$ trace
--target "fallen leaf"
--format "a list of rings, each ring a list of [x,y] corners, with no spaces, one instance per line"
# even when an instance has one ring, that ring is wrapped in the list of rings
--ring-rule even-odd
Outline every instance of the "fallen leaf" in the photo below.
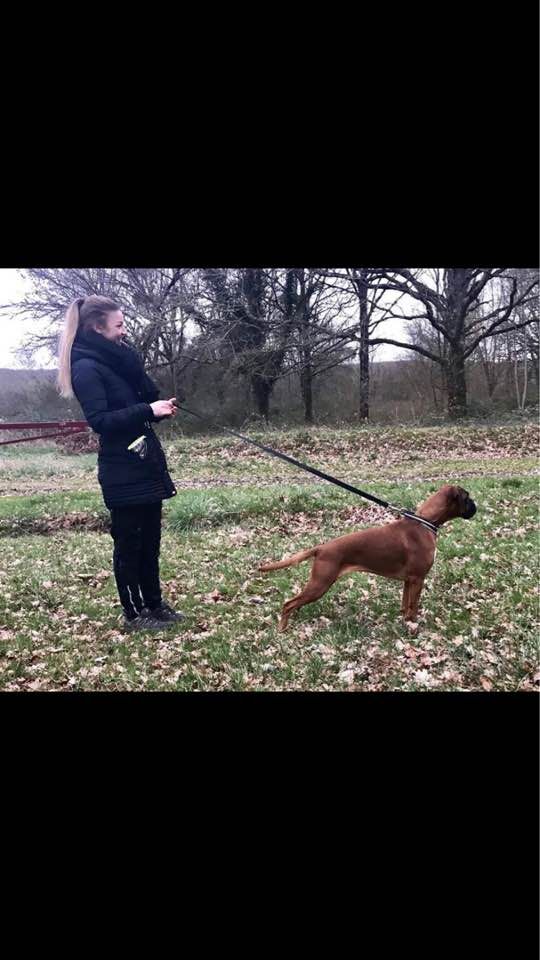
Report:
[[[414,675],[414,680],[419,683],[429,686],[433,684],[433,679],[427,670],[423,669],[415,672]]]

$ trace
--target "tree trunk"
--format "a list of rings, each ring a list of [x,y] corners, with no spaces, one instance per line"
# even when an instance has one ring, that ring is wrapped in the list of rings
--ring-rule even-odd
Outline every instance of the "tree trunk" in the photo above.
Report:
[[[465,363],[463,352],[459,349],[452,347],[447,360],[445,368],[447,389],[448,407],[448,415],[451,420],[457,420],[467,416],[467,398],[465,368]]]
[[[225,403],[225,370],[219,367],[213,381],[215,393],[219,406],[222,407]]]
[[[171,378],[171,397],[176,397],[178,384],[177,381],[177,369],[176,364],[173,359],[171,366],[170,372]]]
[[[300,385],[304,409],[304,422],[309,425],[313,425],[313,374],[312,351],[310,320],[306,299],[306,287],[304,269],[294,271],[295,279],[298,284],[298,295],[296,301],[297,320],[299,335],[300,359],[301,363],[300,370]]]
[[[313,425],[313,385],[312,368],[310,364],[303,366],[300,377],[301,383],[301,388],[304,406],[304,422],[309,425]]]
[[[517,409],[521,411],[525,410],[528,384],[528,365],[527,356],[524,357],[523,366],[523,385],[522,389],[520,388],[519,377],[519,360],[517,348],[516,347],[514,366],[515,384],[517,405]]]
[[[481,359],[482,367],[485,377],[489,400],[491,401],[497,384],[498,371],[496,362],[489,359]]]
[[[368,299],[368,285],[365,278],[367,271],[361,270],[361,278],[357,284],[359,304],[359,334],[360,338],[359,357],[359,420],[369,420],[369,395],[370,391],[369,374],[369,322]]]
[[[269,405],[274,383],[258,373],[255,373],[251,378],[251,384],[259,415],[263,417],[267,424],[269,420]]]
[[[300,376],[301,388],[304,406],[304,422],[309,425],[313,425],[313,372],[309,322],[306,312],[305,298],[302,305],[301,336],[302,345],[301,362],[301,372]]]
[[[535,381],[536,387],[537,396],[540,389],[539,366],[538,359],[534,355],[531,359],[533,376]]]
[[[524,357],[524,374],[523,391],[521,408],[524,410],[526,405],[527,394],[528,382],[528,360],[526,354]]]
[[[514,382],[516,395],[516,399],[517,409],[520,410],[520,394],[519,383],[518,360],[517,351],[514,346],[515,353],[514,354]]]

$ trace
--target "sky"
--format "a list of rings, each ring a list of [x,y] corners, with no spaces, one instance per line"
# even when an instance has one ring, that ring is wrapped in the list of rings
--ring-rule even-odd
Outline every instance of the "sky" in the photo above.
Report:
[[[13,320],[7,314],[1,313],[0,318],[0,368],[20,368],[26,365],[18,361],[12,352],[20,343],[27,329],[28,325],[19,320]],[[14,269],[0,269],[0,304],[10,303],[22,297],[28,286]]]
[[[0,368],[24,368],[28,365],[16,357],[15,351],[31,328],[31,323],[13,319],[3,312],[0,316]],[[29,282],[14,269],[0,268],[0,304],[6,304],[16,301],[22,297],[29,287]],[[398,320],[390,320],[379,328],[378,334],[382,334],[383,326],[385,334],[395,339],[407,339],[403,334],[403,324]],[[375,360],[393,360],[403,352],[390,345],[381,345],[376,352]],[[41,355],[37,356],[33,365],[41,367],[54,367],[55,363],[42,350]]]

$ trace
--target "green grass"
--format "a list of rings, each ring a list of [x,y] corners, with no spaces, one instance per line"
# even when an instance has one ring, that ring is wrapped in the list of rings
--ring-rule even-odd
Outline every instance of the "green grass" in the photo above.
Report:
[[[0,497],[0,520],[4,525],[4,529],[9,529],[9,521],[25,518],[40,518],[64,515],[69,512],[76,511],[84,511],[90,513],[94,511],[99,511],[105,516],[108,512],[104,506],[100,493],[74,492],[59,492],[55,494],[37,494],[25,496]]]
[[[197,475],[197,462],[213,464],[215,482],[203,488],[183,489],[165,504],[161,568],[165,597],[187,614],[186,624],[158,636],[122,634],[117,596],[111,569],[112,539],[91,525],[108,517],[97,488],[69,488],[82,477],[76,456],[61,468],[72,473],[66,485],[59,474],[56,491],[0,497],[0,690],[533,690],[538,672],[538,489],[530,428],[513,428],[498,438],[490,456],[503,464],[502,475],[470,476],[465,485],[479,506],[472,521],[455,520],[440,532],[436,562],[422,595],[422,618],[417,633],[411,633],[399,618],[400,584],[359,573],[340,579],[323,598],[292,616],[288,632],[280,635],[275,627],[281,606],[309,576],[309,564],[265,574],[256,571],[259,563],[390,518],[370,503],[324,483],[297,482],[296,472],[283,468],[287,481],[266,483],[268,463],[263,454],[251,463],[253,482],[248,482],[244,464],[233,464],[243,483],[222,485],[231,474],[213,456],[228,449],[221,438],[182,438],[172,453],[177,475]],[[390,446],[383,457],[375,443],[376,474],[367,486],[359,472],[355,481],[385,499],[410,509],[440,485],[431,468],[454,464],[453,481],[479,462],[473,458],[494,443],[493,428],[475,428],[474,443],[483,448],[459,459],[434,460],[432,435],[418,444],[419,431],[370,431],[371,445],[380,437]],[[292,431],[278,438],[292,453],[322,467],[331,460],[335,473],[349,480],[368,461],[369,445],[363,447],[362,462],[353,447],[369,431],[337,431]],[[50,469],[50,451],[17,457],[7,450],[22,483],[25,457],[40,481],[39,456],[44,456],[44,473]],[[392,471],[400,466],[395,447],[411,459],[415,475],[398,481]],[[457,429],[438,430],[441,449],[461,440]],[[91,526],[59,526],[71,518]],[[316,450],[307,457],[308,441]]]

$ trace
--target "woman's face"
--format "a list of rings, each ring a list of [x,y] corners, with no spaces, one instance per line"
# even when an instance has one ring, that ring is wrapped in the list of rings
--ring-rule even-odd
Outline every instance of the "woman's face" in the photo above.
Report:
[[[125,327],[123,314],[121,310],[112,311],[107,314],[107,322],[105,327],[95,327],[96,331],[105,337],[105,338],[119,343],[122,338],[128,333]]]

